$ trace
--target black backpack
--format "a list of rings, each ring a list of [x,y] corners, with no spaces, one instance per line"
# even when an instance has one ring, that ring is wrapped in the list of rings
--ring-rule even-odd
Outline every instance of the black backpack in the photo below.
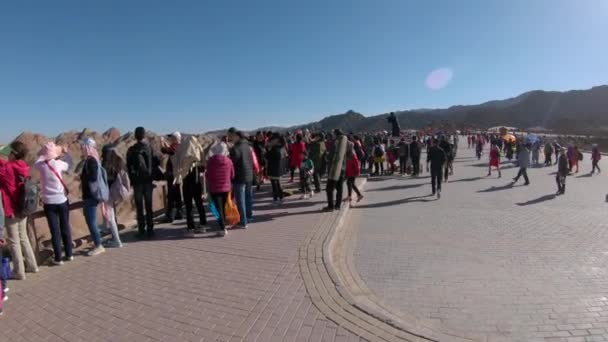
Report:
[[[39,189],[37,185],[32,181],[31,177],[23,178],[25,177],[20,177],[20,179],[23,183],[23,184],[20,196],[20,201],[16,212],[19,217],[26,217],[33,214],[37,212],[38,208],[39,196]]]
[[[379,145],[374,148],[374,155],[376,158],[380,158],[384,156],[384,150],[383,152],[381,145],[380,147]]]

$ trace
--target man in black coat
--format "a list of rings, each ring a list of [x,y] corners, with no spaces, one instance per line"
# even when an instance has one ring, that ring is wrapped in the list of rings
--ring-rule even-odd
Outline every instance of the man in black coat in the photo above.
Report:
[[[414,136],[409,148],[411,161],[412,161],[412,176],[418,176],[420,171],[420,166],[421,148],[420,143],[417,136]]]
[[[129,176],[134,193],[134,200],[136,207],[137,214],[138,236],[139,238],[143,237],[146,230],[149,237],[153,236],[153,217],[154,213],[152,200],[153,196],[153,182],[154,154],[149,144],[144,141],[146,133],[144,127],[138,127],[135,131],[135,136],[137,143],[129,148],[127,154],[127,167]]]
[[[252,187],[254,178],[254,167],[253,162],[252,149],[250,144],[242,132],[232,128],[228,132],[228,139],[233,145],[230,151],[230,156],[234,165],[235,174],[234,183],[234,191],[240,215],[240,221],[239,228],[247,229],[247,225],[253,218],[253,191]]]
[[[439,146],[437,139],[433,139],[432,146],[429,150],[427,157],[427,171],[430,163],[430,167],[432,190],[433,195],[437,194],[437,199],[441,198],[441,190],[443,171],[444,166],[447,160],[446,154]]]

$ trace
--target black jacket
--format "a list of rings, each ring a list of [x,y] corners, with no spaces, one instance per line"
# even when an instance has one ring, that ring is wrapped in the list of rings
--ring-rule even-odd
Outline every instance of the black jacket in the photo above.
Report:
[[[418,141],[414,141],[410,143],[410,157],[413,158],[420,158],[421,152],[420,145]]]
[[[268,148],[268,151],[265,156],[267,163],[267,176],[274,178],[279,178],[283,174],[285,162],[284,153],[284,148],[281,144],[277,144]]]
[[[242,139],[237,143],[236,143],[230,151],[230,156],[233,162],[235,170],[235,174],[234,183],[241,184],[252,183],[254,179],[253,161],[252,154],[251,146],[247,140]]]
[[[441,169],[447,159],[446,154],[440,147],[436,146],[432,147],[431,147],[427,156],[427,163],[431,162],[430,163],[432,169]]]
[[[152,175],[153,171],[153,153],[149,144],[143,142],[139,142],[129,148],[127,154],[127,167],[130,180],[132,184],[143,184],[152,183],[153,179]]]
[[[97,180],[99,170],[98,163],[93,157],[88,157],[84,162],[81,177],[81,183],[82,199],[84,200],[93,198],[91,192],[89,183],[98,181]]]

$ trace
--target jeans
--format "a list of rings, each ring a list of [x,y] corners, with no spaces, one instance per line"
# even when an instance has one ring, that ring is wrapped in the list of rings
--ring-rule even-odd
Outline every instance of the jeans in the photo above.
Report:
[[[195,227],[194,219],[193,214],[193,201],[196,206],[199,216],[199,220],[201,225],[207,225],[206,215],[202,199],[203,191],[201,183],[195,183],[191,184],[184,184],[183,191],[183,195],[186,209],[187,229],[194,229]]]
[[[354,190],[358,197],[362,197],[361,193],[358,188],[356,184],[356,177],[348,177],[346,183],[347,181],[348,198],[352,197],[352,191]]]
[[[283,199],[283,191],[279,179],[271,179],[271,183],[272,189],[273,200],[276,201],[280,199]]]
[[[89,199],[83,200],[84,206],[83,211],[88,228],[90,232],[91,238],[95,245],[95,247],[101,246],[101,236],[97,224],[97,209],[99,202],[95,199]]]
[[[72,256],[72,243],[71,230],[69,218],[69,202],[66,202],[62,204],[44,204],[44,210],[51,233],[55,261],[59,262],[62,258],[62,252],[61,245],[63,241],[66,259]]]
[[[526,184],[529,184],[529,179],[527,173],[527,168],[525,167],[520,167],[518,174],[515,178],[514,181],[517,182],[521,176],[523,176]]]
[[[327,181],[326,189],[328,208],[332,208],[339,209],[342,201],[343,191],[343,185],[344,179],[342,175],[337,181],[329,179]],[[336,191],[335,203],[334,201],[334,197],[333,193],[335,189]]]
[[[225,206],[227,199],[229,193],[211,193],[210,196],[220,216],[220,217],[217,222],[220,227],[221,231],[225,229],[224,217],[225,219]]]
[[[144,233],[147,227],[147,232],[152,232],[154,227],[153,224],[153,214],[154,216],[152,199],[153,189],[153,183],[145,183],[143,184],[133,184],[134,195],[134,199],[136,207],[137,215],[138,230],[140,234]],[[145,207],[145,213],[143,212]]]
[[[13,274],[19,279],[25,279],[25,271],[35,271],[38,267],[37,262],[27,234],[27,218],[6,218],[7,240],[8,247],[13,261]]]
[[[249,183],[239,184],[235,184],[234,189],[236,195],[237,205],[241,218],[241,222],[239,223],[243,226],[246,226],[248,222],[253,218],[253,197],[252,184],[250,181]]]
[[[558,192],[563,193],[565,193],[566,183],[566,177],[564,176],[560,176],[558,173],[556,176],[556,181],[558,189]]]
[[[431,168],[431,178],[432,192],[434,195],[437,191],[441,191],[442,187],[442,186],[443,167],[439,168]]]
[[[321,175],[319,171],[315,168],[313,176],[313,180],[316,193],[321,191]]]
[[[103,217],[105,227],[110,230],[114,243],[118,244],[122,244],[120,238],[118,231],[118,227],[117,225],[115,208],[113,206],[109,206],[109,213],[110,217],[109,218]]]

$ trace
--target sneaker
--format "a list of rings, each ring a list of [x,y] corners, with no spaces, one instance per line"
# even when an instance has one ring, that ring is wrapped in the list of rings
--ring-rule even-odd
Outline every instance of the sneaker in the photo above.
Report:
[[[311,199],[313,195],[314,197],[315,192],[316,191],[311,191],[310,195]]]
[[[9,297],[6,295],[4,295],[3,300],[4,302],[8,301]]]
[[[189,238],[193,238],[195,237],[195,233],[193,229],[187,229],[184,235],[184,237]]]
[[[8,287],[3,290],[3,291],[5,294],[9,292],[10,291],[10,287],[9,289]]]
[[[66,257],[65,260],[66,261],[71,262],[69,261],[74,261],[74,256],[68,256],[70,257]]]
[[[304,194],[299,198],[302,200],[303,200],[307,199],[307,195],[305,194]]]
[[[222,230],[221,230],[216,234],[220,237],[225,237],[228,233],[226,229]]]
[[[52,263],[55,266],[60,266],[64,265],[64,262],[60,260],[61,261],[58,261],[54,259],[53,258]]]
[[[334,207],[331,207],[327,206],[329,207],[325,207],[321,210],[324,212],[330,212],[334,211]]]
[[[530,182],[526,182],[525,184],[524,182],[524,186],[526,186],[530,185]]]
[[[363,200],[364,196],[362,195],[360,196],[358,196],[357,201],[357,203],[361,202]]]
[[[91,250],[87,253],[87,256],[91,257],[94,256],[104,253],[106,251],[104,247],[102,246],[98,246]]]
[[[37,268],[30,270],[26,270],[27,273],[33,273],[35,274],[39,272],[39,268],[37,266]]]
[[[440,189],[437,193],[437,199],[441,199],[441,191]]]
[[[123,246],[124,245],[120,242],[116,242],[115,240],[108,240],[104,245],[105,247],[110,248],[122,248]]]
[[[343,202],[352,202],[352,198],[351,197],[347,197],[343,199]]]

